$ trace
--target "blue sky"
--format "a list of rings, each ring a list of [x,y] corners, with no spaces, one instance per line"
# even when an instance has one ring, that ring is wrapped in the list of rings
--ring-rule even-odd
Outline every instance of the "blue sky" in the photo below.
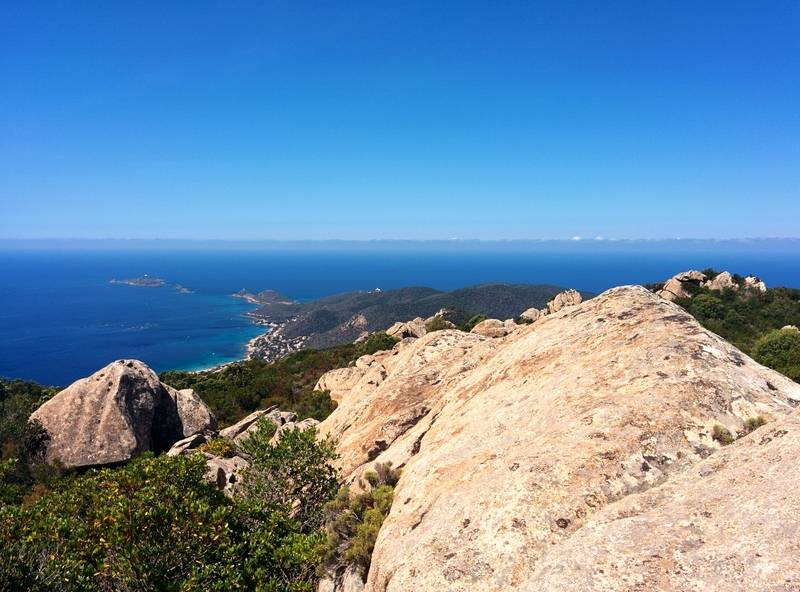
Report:
[[[752,2],[529,2],[358,2],[193,2],[4,2],[0,31],[0,237],[239,238],[314,239],[421,238],[716,237],[800,236],[800,4],[796,0]]]

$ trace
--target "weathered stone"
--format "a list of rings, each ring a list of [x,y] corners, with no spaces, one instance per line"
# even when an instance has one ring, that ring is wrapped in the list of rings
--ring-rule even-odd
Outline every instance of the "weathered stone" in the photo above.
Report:
[[[235,456],[227,458],[212,456],[206,460],[207,467],[206,478],[208,482],[214,484],[221,490],[230,495],[236,492],[239,486],[241,473],[249,466],[249,462],[239,456]]]
[[[320,378],[315,386],[315,391],[327,391],[332,400],[338,403],[346,396],[349,391],[361,378],[364,374],[364,369],[357,367],[352,366],[333,370],[325,374]]]
[[[510,332],[508,325],[503,321],[496,319],[487,319],[477,324],[471,331],[472,333],[486,337],[494,338],[503,337]]]
[[[311,428],[316,428],[320,422],[312,418],[307,418],[298,422],[293,421],[286,423],[279,427],[277,429],[271,440],[272,445],[273,444],[277,443],[284,433],[291,430],[303,430]]]
[[[322,578],[319,582],[317,592],[363,592],[365,585],[360,575],[355,567],[352,566],[344,568],[338,573],[334,575]]]
[[[744,278],[744,284],[746,288],[754,290],[761,292],[766,292],[767,288],[766,284],[758,278],[754,276],[748,276]]]
[[[257,410],[235,424],[224,429],[219,432],[219,436],[238,444],[259,430],[258,420],[264,417],[274,424],[277,428],[289,422],[295,422],[297,415],[292,412],[282,412],[274,406],[264,410]]]
[[[540,310],[536,308],[529,308],[520,314],[520,316],[524,321],[533,322],[537,321],[542,315]]]
[[[542,558],[531,575],[519,583],[519,590],[612,592],[632,590],[800,590],[800,567],[797,562],[800,500],[796,489],[800,478],[800,415],[796,412],[787,417],[768,424],[659,486],[612,503],[592,516],[589,521]]]
[[[695,286],[699,287],[706,279],[706,275],[699,271],[692,270],[677,274],[667,281],[658,293],[658,295],[667,300],[672,301],[679,298],[686,298],[691,296],[691,292],[687,290],[687,286]]]
[[[403,339],[408,337],[417,338],[421,337],[427,333],[424,320],[419,317],[407,322],[397,322],[385,331],[390,336],[396,337]]]
[[[199,434],[194,434],[175,443],[172,446],[167,453],[167,456],[178,456],[196,448],[205,443],[207,440],[204,434],[198,433]]]
[[[547,589],[592,589],[592,582],[577,576],[575,585],[560,579],[558,569],[573,569],[585,556],[601,567],[615,555],[601,554],[602,544],[621,545],[619,590],[660,588],[645,573],[660,563],[649,550],[667,544],[658,556],[672,558],[684,533],[676,513],[662,519],[666,543],[660,543],[649,525],[638,529],[634,518],[624,536],[598,537],[567,551],[570,538],[590,529],[594,517],[630,503],[630,511],[644,512],[656,502],[637,504],[636,498],[675,483],[677,501],[684,490],[691,500],[696,495],[680,484],[706,458],[724,449],[711,436],[714,425],[725,425],[736,435],[745,433],[744,421],[756,414],[770,422],[747,438],[780,440],[769,428],[791,413],[800,398],[800,385],[758,364],[697,323],[689,314],[640,287],[622,287],[549,315],[497,341],[462,332],[444,331],[425,335],[366,371],[319,430],[337,439],[338,465],[347,483],[353,483],[378,462],[403,468],[392,508],[378,535],[366,588],[368,592],[428,591],[477,592]],[[726,512],[711,540],[725,541],[726,526],[739,519],[758,534],[739,550],[736,537],[729,538],[733,556],[759,564],[756,552],[775,558],[781,548],[788,558],[796,554],[800,509],[793,470],[768,493],[770,478],[757,477],[761,460],[737,473],[735,463],[727,463],[732,472],[712,483],[705,512]],[[800,577],[800,564],[780,561],[775,575],[763,566],[747,570],[750,589],[773,589],[778,574],[793,583]],[[691,561],[682,575],[679,563],[667,577],[699,578],[699,589],[715,588],[704,575],[700,561]],[[760,492],[786,507],[772,521],[772,507],[756,501]],[[548,565],[562,585],[548,585],[538,568]],[[740,488],[728,506],[713,503]],[[784,463],[791,463],[798,453],[787,448]],[[732,582],[731,590],[742,581],[723,577],[716,582]],[[726,563],[720,544],[717,559]]]
[[[117,360],[89,377],[77,381],[56,395],[32,414],[31,419],[40,422],[49,435],[45,458],[49,463],[57,462],[66,467],[84,467],[114,464],[124,462],[147,450],[165,451],[176,441],[195,433],[214,429],[216,422],[210,410],[192,391],[178,391],[160,382],[156,374],[142,362],[135,360]]]
[[[223,429],[219,432],[219,436],[229,440],[234,441],[240,436],[246,433],[248,429],[252,428],[261,417],[266,414],[277,409],[276,407],[263,410],[258,410],[250,414],[238,422],[228,427]]]
[[[738,286],[729,272],[723,271],[713,278],[714,279],[709,280],[702,284],[705,288],[715,291],[723,291],[728,289],[733,290],[738,290]]]
[[[582,301],[582,298],[579,292],[573,289],[558,293],[552,301],[548,302],[547,307],[550,314],[560,311],[564,307],[579,305]]]

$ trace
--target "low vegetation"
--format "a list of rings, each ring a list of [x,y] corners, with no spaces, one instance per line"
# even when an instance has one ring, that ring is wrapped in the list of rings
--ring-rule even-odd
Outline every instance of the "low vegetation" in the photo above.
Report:
[[[695,287],[691,298],[679,299],[675,302],[682,306],[705,327],[721,336],[760,363],[776,370],[795,380],[800,382],[800,332],[792,329],[781,329],[786,326],[800,326],[800,290],[785,288],[772,288],[764,292],[741,289],[735,290],[729,289],[721,292]],[[704,270],[710,278],[718,274],[712,270]],[[734,275],[734,281],[742,283],[744,278]]]
[[[728,429],[721,425],[718,424],[713,426],[712,431],[712,439],[716,441],[722,445],[722,446],[726,446],[734,442],[735,439],[731,432]]]
[[[746,435],[757,429],[761,427],[767,423],[766,419],[762,416],[757,416],[746,419],[744,427]]]
[[[331,441],[318,442],[314,430],[286,432],[274,446],[259,432],[243,443],[253,465],[243,476],[242,493],[230,499],[204,480],[206,468],[202,454],[173,457],[145,453],[124,466],[67,475],[30,489],[19,503],[0,502],[0,590],[63,591],[128,590],[266,590],[314,591],[318,568],[327,550],[327,537],[323,528],[324,506],[334,498],[339,484],[330,462],[335,456]],[[0,462],[0,471],[7,471],[13,461]]]
[[[374,470],[365,474],[363,486],[367,489],[364,493],[353,494],[348,487],[342,487],[334,500],[326,505],[326,528],[327,536],[324,559],[324,569],[331,572],[350,566],[355,567],[364,581],[369,570],[371,559],[378,533],[392,506],[395,485],[399,479],[399,471],[392,469],[390,463],[384,464],[379,463]]]

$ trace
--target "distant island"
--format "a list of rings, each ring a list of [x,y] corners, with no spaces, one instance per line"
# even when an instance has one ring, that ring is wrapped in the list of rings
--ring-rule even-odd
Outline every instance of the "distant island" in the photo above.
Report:
[[[133,286],[136,287],[159,288],[169,285],[164,279],[145,274],[136,278],[116,279],[111,279],[109,283],[113,284]],[[171,285],[175,290],[182,294],[192,294],[194,291],[180,284],[176,283]]]
[[[167,284],[164,279],[150,276],[147,273],[139,277],[123,279],[111,279],[110,284],[118,284],[142,287],[162,287]]]

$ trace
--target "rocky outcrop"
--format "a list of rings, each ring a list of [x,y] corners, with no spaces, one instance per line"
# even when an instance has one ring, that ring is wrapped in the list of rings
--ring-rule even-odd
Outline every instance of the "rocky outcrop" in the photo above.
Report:
[[[536,321],[544,315],[540,310],[534,307],[526,310],[520,314],[520,318],[525,322],[531,323]]]
[[[597,512],[588,523],[543,558],[520,589],[545,591],[580,590],[603,592],[630,590],[798,590],[800,586],[798,523],[800,464],[795,461],[800,453],[800,414],[796,412],[785,418],[777,420],[729,446],[660,486],[632,495]]]
[[[238,489],[241,477],[241,473],[250,466],[249,462],[240,456],[236,455],[229,458],[207,455],[206,465],[207,464],[206,478],[208,482],[217,486],[217,488],[229,495],[234,494]]]
[[[419,317],[407,322],[398,322],[394,324],[385,331],[388,335],[402,339],[411,337],[412,338],[417,338],[421,337],[427,333],[424,320]]]
[[[738,285],[734,280],[733,276],[728,271],[723,271],[711,279],[703,283],[702,286],[710,290],[721,292],[725,290],[738,290]]]
[[[639,287],[621,287],[578,305],[568,306],[496,339],[455,331],[439,331],[416,339],[367,368],[319,430],[338,439],[338,465],[347,481],[356,485],[365,470],[385,461],[402,470],[392,508],[379,533],[366,586],[366,592],[548,590],[642,590],[666,588],[661,582],[677,582],[673,589],[733,589],[743,581],[733,576],[737,564],[751,589],[767,589],[782,576],[791,590],[800,576],[799,564],[772,558],[796,555],[800,505],[793,489],[795,450],[785,447],[784,421],[800,402],[800,385],[758,364],[706,329],[680,308]],[[748,420],[759,416],[769,423],[723,452],[713,436],[714,426],[724,426],[736,437],[745,436]],[[770,489],[769,470],[760,464],[779,457],[786,459],[773,471],[788,470],[782,487]],[[726,472],[698,481],[720,459]],[[709,579],[717,560],[723,565],[718,581]],[[680,515],[682,496],[690,501],[690,515]],[[724,540],[730,545],[730,560],[722,554]],[[745,465],[748,452],[753,452],[754,463]]]
[[[706,279],[706,275],[699,271],[693,270],[682,272],[674,276],[665,283],[662,289],[658,291],[658,295],[667,300],[672,301],[676,299],[691,297],[691,288],[700,286]]]
[[[754,276],[748,276],[744,278],[744,284],[745,288],[757,291],[762,293],[767,291],[767,287],[765,282]]]
[[[237,444],[248,437],[259,429],[258,421],[264,416],[278,428],[289,422],[295,422],[297,417],[295,413],[281,411],[276,407],[272,407],[265,410],[257,410],[238,422],[220,431],[219,436],[229,440]]]
[[[503,337],[512,332],[517,326],[512,320],[502,321],[495,319],[487,319],[477,324],[471,331],[472,333],[492,338]]]
[[[580,293],[573,289],[569,289],[556,295],[555,298],[547,303],[547,309],[549,314],[557,312],[566,307],[576,305],[582,303],[582,298]]]
[[[160,382],[156,374],[142,362],[135,360],[117,360],[89,377],[77,381],[57,394],[33,413],[30,419],[41,423],[49,437],[45,458],[47,462],[60,464],[65,467],[84,467],[110,465],[127,461],[137,454],[148,450],[165,451],[176,441],[200,432],[216,429],[216,420],[210,410],[192,390],[178,391]]]

